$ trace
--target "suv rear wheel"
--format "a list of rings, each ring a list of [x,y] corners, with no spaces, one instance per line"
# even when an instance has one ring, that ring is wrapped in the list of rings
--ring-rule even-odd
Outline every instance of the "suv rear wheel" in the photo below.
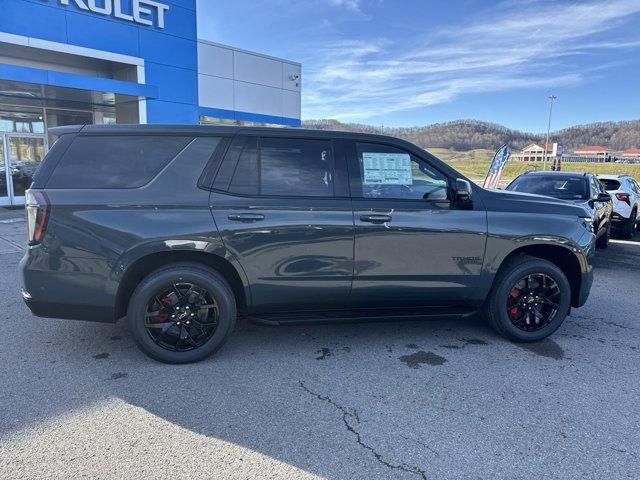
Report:
[[[201,360],[216,352],[234,329],[237,315],[234,294],[225,279],[213,270],[197,264],[181,263],[161,268],[147,276],[136,288],[130,300],[127,312],[128,327],[134,339],[143,352],[156,360],[167,363],[188,363]]]
[[[523,342],[533,342],[538,341],[552,334],[563,322],[569,312],[571,297],[571,287],[564,273],[554,264],[546,260],[529,256],[520,256],[509,260],[501,269],[495,280],[492,290],[485,303],[484,314],[491,326],[499,333],[512,340]]]

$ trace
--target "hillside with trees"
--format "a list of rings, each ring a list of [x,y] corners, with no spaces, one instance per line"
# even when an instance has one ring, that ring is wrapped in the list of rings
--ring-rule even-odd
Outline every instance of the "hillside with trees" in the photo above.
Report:
[[[422,147],[436,147],[462,151],[477,149],[487,149],[494,150],[506,142],[511,148],[519,149],[533,142],[544,142],[546,134],[525,132],[509,129],[501,125],[474,120],[461,120],[418,127],[381,127],[352,123],[344,123],[334,120],[308,120],[303,122],[303,127],[316,129],[371,133],[390,135],[405,139]],[[559,141],[569,150],[587,145],[605,145],[617,151],[640,146],[640,120],[615,122],[603,122],[569,127],[552,133],[551,137],[552,141]]]

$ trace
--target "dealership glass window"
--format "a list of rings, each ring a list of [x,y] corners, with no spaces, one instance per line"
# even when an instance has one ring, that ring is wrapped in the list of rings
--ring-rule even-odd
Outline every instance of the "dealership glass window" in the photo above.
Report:
[[[4,107],[0,105],[0,132],[15,133],[44,133],[44,122],[42,109],[27,109],[18,111],[10,107]]]
[[[4,143],[1,135],[0,138],[0,197],[4,197],[8,196],[8,190],[6,174],[5,166]]]
[[[44,137],[37,137],[9,136],[7,139],[8,157],[13,185],[13,196],[24,196],[25,192],[30,186],[34,174],[45,154]]]
[[[236,125],[239,123],[234,119],[227,119],[218,117],[206,116],[200,116],[200,124],[207,125]]]
[[[445,176],[433,169],[422,160],[403,150],[386,145],[370,143],[357,143],[357,153],[360,175],[360,183],[362,187],[362,197],[369,198],[415,200],[446,200],[448,196],[448,183]]]
[[[200,124],[207,125],[230,125],[249,126],[282,128],[285,127],[284,125],[268,123],[260,122],[231,119],[218,117],[206,116],[202,115],[199,119]]]
[[[78,125],[93,124],[94,122],[93,112],[87,111],[64,110],[47,108],[46,113],[47,129],[59,126]],[[49,145],[52,145],[56,137],[49,133],[48,137]]]
[[[135,188],[146,184],[158,174],[192,139],[191,137],[175,136],[78,136],[69,148],[48,181],[47,188],[96,188]]]
[[[331,152],[331,142],[324,140],[273,138],[260,138],[260,193],[264,195],[308,196],[333,196],[333,162]]]

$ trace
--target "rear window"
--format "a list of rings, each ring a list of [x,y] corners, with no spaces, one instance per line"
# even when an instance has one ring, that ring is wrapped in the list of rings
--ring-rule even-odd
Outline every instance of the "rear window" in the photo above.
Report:
[[[618,180],[610,179],[599,179],[600,181],[604,186],[607,191],[614,191],[619,189],[621,184]]]
[[[173,136],[77,136],[47,182],[46,188],[100,189],[105,188],[137,188],[149,182],[191,141],[193,137]]]
[[[551,175],[547,176],[537,175],[525,175],[516,179],[508,186],[508,190],[554,197],[559,199],[572,200],[588,199],[590,197],[587,179],[583,177],[562,177]]]

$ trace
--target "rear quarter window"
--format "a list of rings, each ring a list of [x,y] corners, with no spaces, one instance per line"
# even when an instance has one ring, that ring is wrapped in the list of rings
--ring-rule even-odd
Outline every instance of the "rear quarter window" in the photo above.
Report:
[[[600,179],[600,181],[604,186],[607,191],[614,191],[619,189],[621,184],[618,180],[610,179]]]
[[[77,136],[53,172],[47,183],[46,188],[57,189],[95,189],[118,188],[136,188],[144,185],[150,181],[194,139],[192,137],[176,136],[99,136]]]

